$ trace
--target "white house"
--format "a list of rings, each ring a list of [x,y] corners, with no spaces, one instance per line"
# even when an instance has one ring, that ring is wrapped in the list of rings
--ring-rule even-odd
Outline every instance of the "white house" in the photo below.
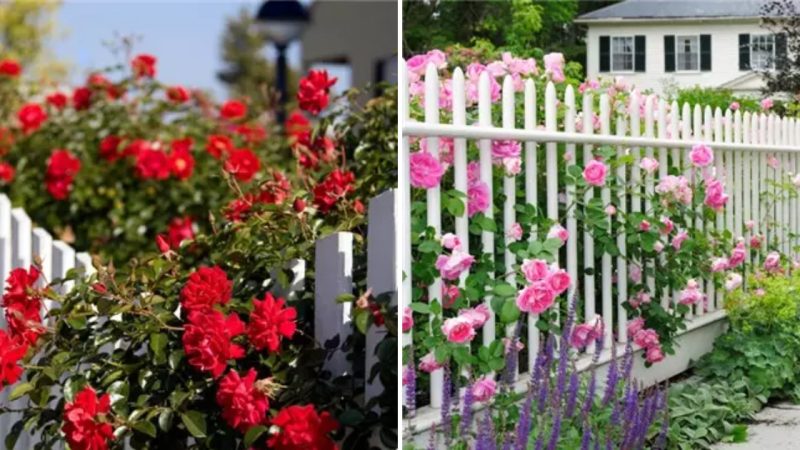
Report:
[[[757,95],[764,83],[758,72],[774,68],[776,57],[786,53],[786,36],[772,34],[761,26],[760,11],[763,0],[627,0],[580,16],[576,21],[587,25],[587,74],[590,78],[624,76],[641,89],[651,89],[659,94],[677,87],[690,87],[695,86],[728,88],[737,93]]]

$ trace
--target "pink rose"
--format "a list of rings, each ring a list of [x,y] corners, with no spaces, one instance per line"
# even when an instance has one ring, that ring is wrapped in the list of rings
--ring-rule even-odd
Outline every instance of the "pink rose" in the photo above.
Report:
[[[468,214],[470,218],[477,213],[485,212],[490,206],[490,202],[488,186],[482,180],[469,184],[468,189]]]
[[[652,364],[659,362],[663,360],[665,356],[660,345],[656,345],[651,347],[647,348],[646,353],[646,361]]]
[[[729,265],[729,261],[728,258],[722,257],[717,257],[712,260],[711,267],[711,272],[716,273],[721,272],[727,269]]]
[[[585,166],[583,173],[583,178],[589,185],[596,186],[602,186],[605,184],[608,168],[604,163],[596,160],[592,160]]]
[[[661,233],[665,235],[669,234],[673,231],[674,227],[674,223],[672,222],[670,218],[662,216],[661,218],[661,222],[663,227]]]
[[[510,140],[499,140],[497,141],[492,141],[492,157],[495,163],[499,163],[506,158],[517,158],[520,156],[521,146],[519,142]]]
[[[441,277],[446,280],[453,280],[458,279],[461,273],[468,270],[474,261],[474,257],[468,253],[457,250],[454,250],[450,256],[443,255],[439,255],[435,264],[437,269],[439,269]]]
[[[507,236],[510,241],[517,241],[521,239],[523,234],[523,230],[521,226],[518,222],[515,222],[510,228],[508,232],[507,231]]]
[[[735,111],[739,110],[740,106],[739,102],[734,101],[729,105],[729,109],[733,110],[731,111]]]
[[[476,335],[475,331],[469,319],[459,316],[460,317],[450,318],[444,321],[441,329],[447,340],[452,343],[461,344],[470,342]]]
[[[543,280],[547,278],[549,274],[549,270],[547,262],[541,259],[532,259],[534,260],[525,259],[521,265],[521,269],[527,281],[532,283],[534,282]]]
[[[682,244],[688,237],[688,233],[684,230],[680,230],[674,238],[673,237],[672,244],[673,248],[677,251],[681,248]]]
[[[475,401],[481,402],[486,401],[492,398],[496,391],[497,385],[490,375],[486,375],[475,382],[472,387],[472,394]]]
[[[512,344],[515,341],[505,336],[502,340],[504,347],[504,353],[507,354],[512,350]],[[516,340],[516,344],[514,349],[518,352],[523,350],[526,347],[523,343],[518,340]]]
[[[437,69],[443,69],[447,67],[446,54],[442,51],[437,49],[433,49],[426,53],[427,61],[430,64],[434,64]]]
[[[731,255],[729,259],[729,268],[734,268],[738,266],[743,263],[746,257],[746,251],[744,243],[745,242],[739,241],[733,250]]]
[[[555,295],[550,286],[546,281],[537,281],[526,287],[518,294],[516,301],[517,306],[521,311],[533,314],[539,314],[550,308],[554,304]]]
[[[457,285],[454,284],[450,285],[443,283],[442,286],[442,299],[444,308],[450,308],[460,296],[460,291]]]
[[[753,220],[748,220],[745,222],[745,226],[747,230],[752,231],[754,227],[755,223]]]
[[[443,367],[443,365],[437,362],[432,351],[421,358],[419,365],[419,369],[424,372],[429,373],[433,372]]]
[[[628,301],[630,305],[634,308],[638,308],[642,304],[646,304],[651,302],[651,298],[649,293],[643,291],[639,291],[635,296]]]
[[[562,241],[562,244],[566,242],[569,238],[569,234],[568,230],[559,224],[554,224],[550,229],[547,234],[547,239],[558,239]]]
[[[701,303],[704,300],[705,296],[702,292],[700,292],[698,283],[695,280],[691,279],[687,282],[687,287],[680,293],[679,298],[679,303],[684,305],[697,304]]]
[[[412,329],[414,324],[412,311],[409,307],[405,307],[404,309],[402,321],[402,329],[404,333],[408,332]]]
[[[612,216],[616,214],[617,210],[615,206],[613,205],[609,205],[605,208],[605,212],[608,216]]]
[[[460,241],[459,237],[452,233],[446,233],[442,238],[442,246],[447,249],[452,250],[460,249],[461,245],[461,241]]]
[[[644,157],[640,162],[640,168],[644,170],[647,174],[651,175],[659,168],[659,163],[656,159],[648,157]]]
[[[760,101],[760,105],[763,111],[767,111],[771,109],[774,105],[773,99],[769,98],[765,98]]]
[[[644,329],[645,322],[642,317],[638,317],[629,321],[627,326],[627,330],[628,336],[635,336],[640,330]]]
[[[659,337],[656,331],[652,329],[644,329],[639,331],[633,336],[633,340],[635,344],[643,348],[648,348],[655,345],[659,345]]]
[[[485,324],[491,317],[491,313],[488,306],[485,304],[480,304],[473,308],[462,310],[459,314],[459,316],[464,318],[469,321],[473,328],[479,328]]]
[[[502,164],[505,169],[506,176],[514,176],[520,174],[522,169],[521,157],[512,157],[510,158],[506,158],[502,159]]]
[[[420,151],[411,154],[409,159],[410,169],[410,182],[413,187],[428,189],[437,187],[439,185],[441,178],[444,173],[444,169],[437,159],[430,153]]]
[[[564,82],[565,78],[563,71],[564,60],[563,53],[554,53],[545,54],[543,58],[546,73],[549,75],[551,80],[556,83]]]
[[[571,279],[569,274],[565,270],[561,269],[556,270],[551,272],[547,279],[551,289],[553,290],[555,295],[559,295],[567,290],[571,284]]]
[[[743,279],[741,275],[737,273],[732,272],[727,275],[725,282],[725,288],[727,291],[731,291],[741,286]]]
[[[649,231],[650,229],[650,225],[649,221],[645,220],[643,220],[640,222],[639,229],[640,231],[645,232]]]
[[[654,249],[656,253],[660,253],[662,252],[664,248],[664,244],[660,241],[656,241],[653,246]]]
[[[706,189],[705,204],[716,211],[722,210],[727,202],[728,197],[724,192],[724,187],[721,181],[715,179],[707,182]]]
[[[603,329],[601,320],[597,320],[592,324],[587,322],[576,326],[573,331],[570,338],[570,343],[574,348],[583,349],[589,344],[599,339],[602,335]]]
[[[769,154],[767,158],[767,164],[772,168],[777,170],[780,166],[780,163],[778,159],[773,154]]]
[[[637,265],[632,263],[629,267],[629,279],[635,283],[640,283],[642,279],[642,275],[641,268]]]
[[[690,159],[692,163],[695,167],[704,167],[708,166],[712,163],[714,159],[713,152],[711,148],[703,144],[695,144],[692,148],[689,154]]]
[[[427,64],[428,59],[426,55],[416,55],[407,60],[406,65],[408,70],[419,75],[424,75],[426,70]]]
[[[777,271],[780,267],[780,254],[774,251],[767,254],[764,263],[764,269],[770,272]]]
[[[750,247],[754,249],[759,249],[761,246],[761,238],[759,235],[755,235],[751,237],[750,242]]]

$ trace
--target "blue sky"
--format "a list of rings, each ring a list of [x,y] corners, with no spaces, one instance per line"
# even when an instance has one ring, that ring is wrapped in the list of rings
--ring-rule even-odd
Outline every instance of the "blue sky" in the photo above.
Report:
[[[50,47],[55,54],[71,63],[70,82],[81,83],[92,68],[104,67],[121,62],[122,58],[114,55],[103,42],[118,41],[115,36],[137,36],[135,51],[154,54],[158,59],[158,78],[165,83],[182,83],[188,86],[211,89],[218,98],[225,97],[224,85],[217,81],[216,72],[223,67],[221,59],[221,37],[224,30],[226,17],[237,15],[240,8],[244,7],[255,13],[261,1],[226,0],[212,1],[124,1],[102,0],[89,1],[65,0],[57,14],[57,23],[64,34],[51,42]],[[296,43],[289,48],[290,65],[297,66],[300,60],[300,45]],[[273,57],[273,53],[270,49],[265,51],[268,56]]]

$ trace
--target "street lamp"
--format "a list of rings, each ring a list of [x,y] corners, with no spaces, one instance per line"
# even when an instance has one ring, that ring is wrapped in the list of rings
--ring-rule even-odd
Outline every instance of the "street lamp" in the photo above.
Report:
[[[279,123],[283,124],[285,119],[285,105],[288,95],[286,84],[287,73],[286,50],[289,43],[299,37],[302,33],[309,21],[308,11],[296,0],[267,0],[261,5],[256,16],[256,22],[269,40],[275,44],[278,53],[276,74],[277,78],[276,82],[280,97],[278,106],[277,115]]]

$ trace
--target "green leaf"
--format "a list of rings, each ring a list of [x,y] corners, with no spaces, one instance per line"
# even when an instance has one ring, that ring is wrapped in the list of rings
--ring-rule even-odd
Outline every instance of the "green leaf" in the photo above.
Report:
[[[423,303],[419,302],[415,302],[410,305],[410,309],[415,312],[422,314],[430,314],[431,310],[430,305]]]
[[[150,335],[150,343],[149,341],[150,349],[152,350],[156,360],[161,361],[165,360],[165,350],[168,342],[168,338],[166,334],[160,333],[154,333]]]
[[[158,420],[158,426],[162,431],[167,432],[172,428],[172,424],[174,415],[173,411],[170,409],[163,409],[159,415]]]
[[[14,388],[11,392],[8,400],[11,401],[15,400],[23,396],[36,388],[30,383],[21,383]]]
[[[190,434],[196,438],[206,438],[206,423],[205,414],[195,410],[191,410],[180,414],[183,423]]]
[[[366,309],[358,309],[355,314],[355,321],[356,327],[362,334],[366,334],[369,324],[369,320],[371,316],[371,312]]]
[[[356,426],[362,423],[366,416],[360,411],[356,409],[347,409],[341,413],[338,418],[340,423],[351,427]]]
[[[335,301],[337,302],[335,303],[351,303],[355,301],[356,299],[355,295],[351,293],[345,293],[337,296]]]
[[[145,421],[141,421],[133,424],[132,427],[134,429],[153,438],[157,437],[156,436],[156,427],[151,422]]]
[[[495,296],[504,297],[510,297],[516,295],[517,291],[515,288],[508,283],[502,282],[498,282],[494,287],[493,291]]]
[[[503,323],[510,323],[516,321],[520,316],[520,310],[516,307],[515,299],[510,298],[505,301],[502,307],[500,314],[500,318]]]
[[[249,429],[245,435],[244,440],[244,446],[248,448],[252,446],[268,429],[265,425],[259,425]]]

